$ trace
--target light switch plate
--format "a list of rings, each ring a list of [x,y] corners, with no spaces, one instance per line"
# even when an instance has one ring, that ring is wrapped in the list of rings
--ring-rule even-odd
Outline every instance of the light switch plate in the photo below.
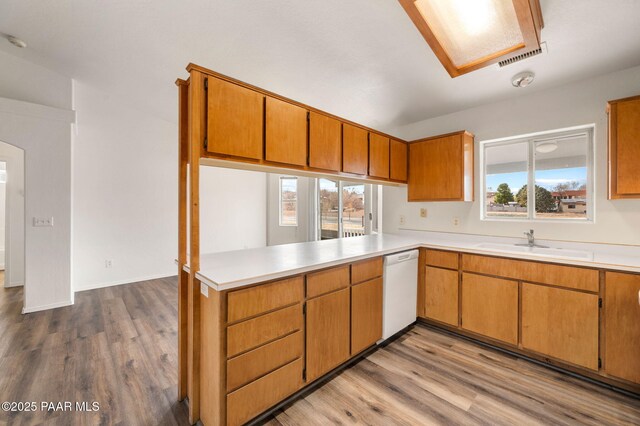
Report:
[[[427,209],[425,208],[421,208],[420,211],[420,217],[423,218],[427,218]]]

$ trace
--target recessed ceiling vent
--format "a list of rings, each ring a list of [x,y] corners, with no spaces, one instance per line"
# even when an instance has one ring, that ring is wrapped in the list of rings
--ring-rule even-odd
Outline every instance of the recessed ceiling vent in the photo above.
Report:
[[[539,48],[532,50],[498,62],[499,67],[501,68],[514,63],[519,62],[528,58],[547,52],[546,43],[543,42]]]

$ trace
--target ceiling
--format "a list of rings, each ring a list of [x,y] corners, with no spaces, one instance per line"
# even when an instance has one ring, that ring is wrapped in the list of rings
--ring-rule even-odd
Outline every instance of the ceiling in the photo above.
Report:
[[[192,62],[385,132],[409,123],[483,104],[518,96],[613,71],[640,65],[639,0],[541,0],[545,26],[541,36],[548,44],[548,53],[501,69],[495,65],[452,80],[396,0],[106,0],[3,0],[0,4],[0,31],[20,37],[28,43],[28,49],[18,49],[0,39],[0,49],[53,69],[106,92],[128,104],[170,121],[177,121],[175,78],[187,76],[184,66]],[[515,89],[510,85],[511,76],[525,70],[536,72],[536,81],[527,89]]]

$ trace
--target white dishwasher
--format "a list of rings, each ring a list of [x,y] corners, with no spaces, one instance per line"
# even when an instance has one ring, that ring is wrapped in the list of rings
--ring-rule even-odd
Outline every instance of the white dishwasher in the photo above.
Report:
[[[417,290],[418,268],[418,249],[389,255],[384,257],[383,293],[383,339],[387,339],[416,321],[417,315]]]

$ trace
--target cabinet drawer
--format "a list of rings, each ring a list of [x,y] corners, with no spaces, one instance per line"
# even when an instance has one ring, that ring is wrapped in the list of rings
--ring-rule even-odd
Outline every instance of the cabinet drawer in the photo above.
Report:
[[[351,283],[354,284],[366,281],[375,278],[382,276],[383,272],[383,260],[381,256],[377,258],[371,259],[355,263],[351,267]]]
[[[426,249],[426,265],[433,266],[451,269],[458,269],[459,265],[459,257],[458,253],[438,250]]]
[[[301,330],[265,345],[232,359],[227,362],[227,392],[231,391],[245,385],[270,372],[298,358],[302,357],[303,351],[303,334]]]
[[[598,295],[531,284],[522,283],[522,347],[594,370],[598,369]]]
[[[251,317],[302,301],[303,297],[303,277],[300,276],[250,288],[231,292],[228,295],[228,306],[227,319],[229,323],[239,321],[243,319]]]
[[[594,292],[599,292],[599,271],[583,268],[524,261],[483,256],[463,254],[463,270],[471,272],[475,272],[520,280]]]
[[[326,270],[307,274],[306,282],[307,288],[307,298],[311,298],[337,290],[348,287],[349,285],[349,265],[343,267],[333,268]]]
[[[257,347],[283,336],[298,330],[302,330],[303,317],[301,303],[293,306],[286,308],[267,314],[227,327],[227,356],[232,357],[240,353]]]
[[[303,363],[301,358],[294,361],[255,381],[227,395],[227,425],[234,426],[243,424],[271,407],[295,392],[302,386],[302,375]]]

